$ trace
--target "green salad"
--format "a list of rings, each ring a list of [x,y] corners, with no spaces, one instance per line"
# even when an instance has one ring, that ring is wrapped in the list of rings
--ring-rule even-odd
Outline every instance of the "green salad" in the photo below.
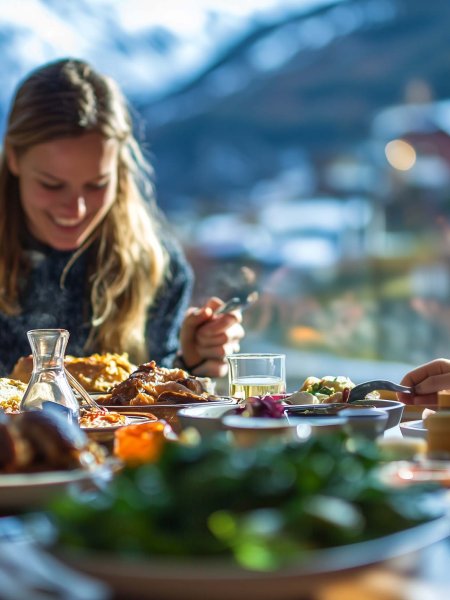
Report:
[[[380,459],[375,445],[369,442],[357,446],[341,434],[330,436],[321,436],[296,445],[268,444],[246,449],[231,446],[225,437],[219,436],[206,443],[191,445],[167,443],[158,463],[125,469],[116,476],[109,487],[93,496],[61,498],[52,508],[60,536],[59,544],[65,547],[88,549],[129,557],[144,556],[172,557],[199,556],[228,556],[247,569],[264,570],[277,569],[311,550],[359,542],[399,531],[438,516],[436,505],[428,501],[435,486],[413,486],[406,488],[388,488],[375,474]]]

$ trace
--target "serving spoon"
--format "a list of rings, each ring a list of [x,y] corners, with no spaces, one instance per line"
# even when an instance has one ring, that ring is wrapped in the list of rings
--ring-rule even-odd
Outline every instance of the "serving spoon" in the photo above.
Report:
[[[408,387],[385,380],[374,380],[366,382],[357,385],[350,390],[347,402],[351,403],[365,398],[367,394],[375,390],[386,390],[408,394],[413,394],[415,390],[411,387]]]
[[[77,391],[82,398],[89,406],[95,410],[103,413],[107,413],[108,411],[107,409],[99,405],[90,395],[87,391],[70,372],[66,367],[65,370],[65,374],[72,388]]]

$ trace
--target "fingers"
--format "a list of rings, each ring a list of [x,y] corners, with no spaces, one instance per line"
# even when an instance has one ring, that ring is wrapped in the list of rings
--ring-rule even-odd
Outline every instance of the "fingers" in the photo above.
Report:
[[[197,346],[197,333],[199,328],[204,323],[211,319],[213,312],[210,307],[206,307],[198,308],[192,307],[187,310],[186,315],[182,324],[180,332],[180,346],[185,361],[187,365],[197,364],[203,357],[198,353]]]
[[[420,382],[414,386],[414,390],[416,394],[421,395],[430,394],[438,392],[438,391],[450,388],[450,372],[445,374],[433,375]]]
[[[236,341],[225,344],[221,344],[214,346],[203,347],[201,346],[197,346],[197,350],[200,356],[204,359],[209,359],[224,360],[227,355],[234,354],[240,351],[240,347],[239,342]]]
[[[218,330],[212,326],[206,325],[199,328],[197,332],[197,340],[198,344],[204,347],[209,347],[219,345],[223,345],[241,340],[244,336],[245,332],[243,328],[238,322],[224,330]]]
[[[223,377],[227,374],[228,370],[228,366],[226,361],[222,360],[208,359],[202,363],[199,367],[191,373],[197,376],[207,376],[213,378],[219,378]]]
[[[420,384],[429,378],[438,375],[450,374],[450,360],[439,358],[418,367],[405,375],[401,382],[402,385],[406,385],[414,387]]]
[[[397,399],[402,402],[408,405],[413,405],[418,404],[416,405],[429,404],[436,404],[437,400],[437,397],[435,393],[433,394],[418,395],[414,394],[407,394],[397,393]]]
[[[188,366],[201,363],[198,368],[194,369],[193,373],[207,375],[213,377],[222,377],[227,373],[228,367],[224,357],[228,354],[239,352],[240,348],[240,341],[246,334],[241,324],[242,318],[241,311],[235,311],[218,315],[213,312],[224,304],[219,298],[211,297],[202,308],[191,307],[187,312],[181,328],[180,337],[180,345],[185,362]]]
[[[211,308],[212,312],[224,305],[224,303],[220,298],[216,297],[210,297],[203,306],[206,307]]]
[[[432,404],[437,402],[437,392],[450,388],[450,360],[440,358],[420,366],[406,374],[400,383],[414,388],[414,395],[410,396],[399,394],[401,401],[411,404]]]

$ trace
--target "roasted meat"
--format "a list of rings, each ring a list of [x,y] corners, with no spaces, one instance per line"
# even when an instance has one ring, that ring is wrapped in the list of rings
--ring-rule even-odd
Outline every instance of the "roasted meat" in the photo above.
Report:
[[[46,411],[30,411],[11,417],[2,414],[0,422],[0,473],[31,472],[53,470],[70,470],[101,462],[104,456],[102,450],[92,443],[80,429],[54,414]]]
[[[139,366],[128,378],[113,389],[107,403],[113,405],[147,405],[161,402],[168,403],[175,403],[204,402],[209,400],[210,398],[201,381],[181,369],[170,369],[157,366],[154,360]]]

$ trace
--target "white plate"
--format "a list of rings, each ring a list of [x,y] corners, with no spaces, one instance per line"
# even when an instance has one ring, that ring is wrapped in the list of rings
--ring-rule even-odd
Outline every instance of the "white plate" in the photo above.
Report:
[[[404,437],[416,437],[424,439],[426,438],[427,429],[425,428],[423,420],[416,420],[414,421],[410,421],[404,422],[400,424],[400,429]]]
[[[71,486],[79,486],[84,489],[93,481],[97,479],[108,480],[111,476],[111,466],[107,463],[91,470],[85,469],[80,469],[65,471],[50,471],[38,473],[6,474],[0,474],[0,508],[4,510],[11,509],[36,508],[44,505],[59,493]]]
[[[319,585],[353,574],[355,570],[402,556],[409,556],[419,561],[417,551],[446,537],[450,530],[448,516],[387,536],[366,542],[306,553],[302,560],[288,568],[270,573],[263,573],[248,571],[226,562],[216,562],[203,558],[196,560],[185,558],[177,560],[129,559],[99,554],[65,555],[65,559],[70,564],[108,583],[121,598],[140,599],[178,600],[182,598],[206,598],[210,600],[246,600],[250,599],[265,600],[297,600],[317,591]],[[392,569],[397,564],[393,560]]]
[[[133,425],[152,421],[156,421],[158,419],[152,419],[148,416],[142,415],[127,415],[125,423],[120,423],[113,425],[108,426],[90,427],[81,427],[82,430],[87,433],[98,432],[113,432],[122,427],[129,425]]]

